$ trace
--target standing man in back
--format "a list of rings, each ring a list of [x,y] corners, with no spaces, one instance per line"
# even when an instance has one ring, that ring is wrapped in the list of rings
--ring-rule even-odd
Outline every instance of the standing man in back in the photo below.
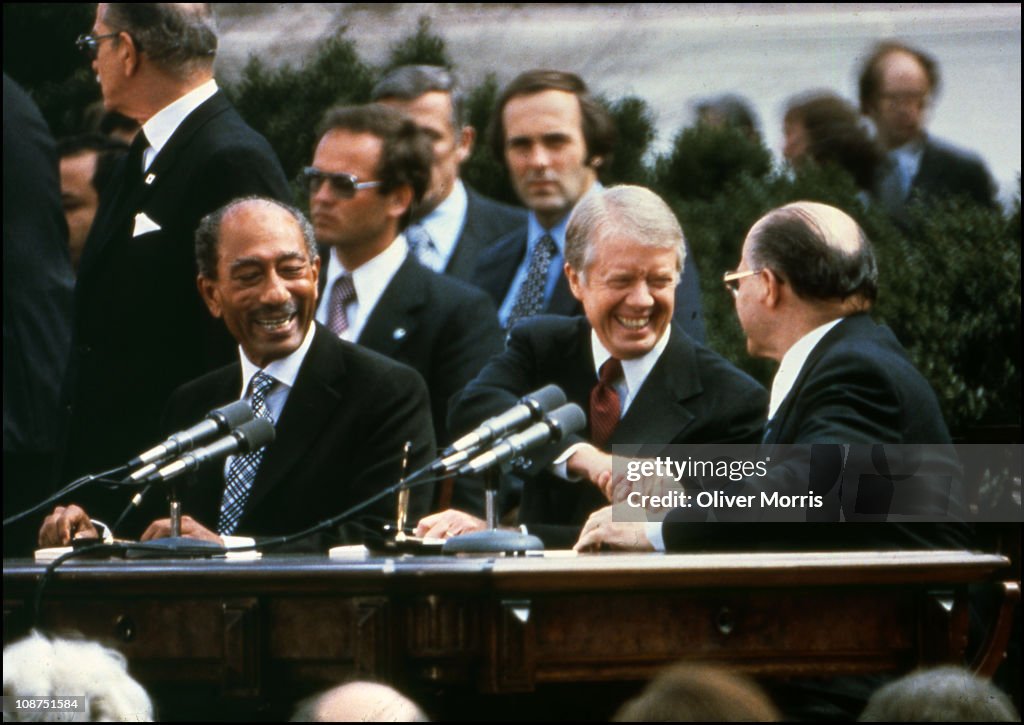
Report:
[[[591,189],[600,188],[599,172],[609,165],[617,136],[613,119],[576,74],[553,70],[532,70],[519,75],[503,90],[491,121],[490,140],[495,157],[504,160],[517,193],[529,212],[527,224],[497,240],[480,256],[474,281],[489,293],[498,308],[500,322],[508,330],[523,318],[539,314],[579,315],[583,307],[573,295],[563,274],[566,226],[572,209]],[[675,319],[687,334],[700,342],[704,337],[696,264],[688,263],[676,288]],[[683,252],[692,260],[688,247]]]
[[[209,4],[99,4],[92,31],[78,39],[78,46],[91,58],[106,108],[136,119],[142,126],[101,204],[83,251],[77,283],[72,359],[66,389],[71,418],[64,467],[66,479],[115,467],[158,440],[160,413],[170,393],[180,384],[233,359],[234,346],[226,332],[209,317],[195,287],[196,267],[192,250],[194,233],[201,217],[235,198],[256,194],[288,201],[290,188],[270,144],[243,122],[218,88],[212,73],[218,38]]]
[[[527,217],[525,211],[494,201],[476,192],[460,179],[460,165],[471,155],[477,131],[467,123],[463,92],[450,72],[440,66],[401,66],[385,76],[372,90],[371,100],[397,108],[411,118],[432,141],[433,155],[430,186],[415,210],[414,218],[404,233],[415,255],[425,266],[475,284],[473,275],[478,255],[489,243],[522,225]]]

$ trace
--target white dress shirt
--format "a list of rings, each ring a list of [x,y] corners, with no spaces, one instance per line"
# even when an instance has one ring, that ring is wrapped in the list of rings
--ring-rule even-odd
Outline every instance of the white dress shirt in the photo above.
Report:
[[[178,99],[155,114],[141,126],[149,145],[143,155],[143,171],[148,170],[154,159],[166,145],[175,132],[188,116],[219,90],[215,80],[211,79]]]
[[[404,236],[400,234],[384,251],[354,270],[347,270],[339,259],[336,249],[332,247],[326,270],[326,284],[317,309],[316,320],[327,326],[329,314],[331,292],[334,284],[342,274],[347,273],[351,275],[357,298],[346,305],[346,313],[349,325],[340,338],[352,342],[357,342],[361,333],[380,298],[407,257],[408,247]]]
[[[465,223],[468,206],[468,196],[462,181],[457,179],[448,197],[430,213],[416,223],[423,228],[430,237],[431,242],[429,250],[420,250],[417,255],[421,263],[439,273],[444,273],[454,252]]]

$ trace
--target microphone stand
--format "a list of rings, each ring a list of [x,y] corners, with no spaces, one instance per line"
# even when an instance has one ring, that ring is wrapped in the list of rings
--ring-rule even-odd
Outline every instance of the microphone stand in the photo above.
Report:
[[[442,548],[443,554],[491,553],[519,554],[531,551],[544,551],[544,545],[538,537],[515,530],[497,529],[496,499],[500,474],[507,466],[493,467],[484,472],[486,517],[487,530],[457,535],[446,540]]]
[[[181,536],[182,505],[178,495],[178,480],[170,480],[168,487],[169,514],[170,524],[170,536],[145,542],[138,548],[129,549],[125,556],[129,558],[202,558],[222,554],[226,551],[225,547],[218,543]]]

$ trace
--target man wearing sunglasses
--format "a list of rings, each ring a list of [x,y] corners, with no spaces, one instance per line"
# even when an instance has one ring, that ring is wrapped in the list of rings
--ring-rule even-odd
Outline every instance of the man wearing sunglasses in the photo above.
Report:
[[[303,171],[309,187],[311,218],[322,253],[321,296],[316,319],[342,338],[367,347],[415,368],[427,382],[438,444],[450,443],[446,423],[448,399],[465,386],[503,345],[493,305],[485,293],[456,278],[436,273],[421,264],[410,252],[403,231],[426,192],[431,178],[431,140],[413,121],[395,109],[379,104],[331,109],[324,118],[311,166]],[[482,497],[456,486],[457,500],[475,510],[482,508]]]
[[[89,57],[101,89],[105,107],[135,119],[142,125],[124,162],[116,169],[84,247],[77,282],[73,357],[69,373],[71,419],[64,473],[66,478],[110,469],[126,461],[160,437],[159,416],[169,394],[182,383],[231,360],[234,353],[230,337],[207,314],[195,288],[196,269],[192,251],[193,235],[201,217],[235,198],[256,194],[288,201],[290,189],[273,149],[237,115],[212,78],[217,39],[214,19],[208,5],[140,4],[99,4],[91,32],[79,38],[78,47]]]

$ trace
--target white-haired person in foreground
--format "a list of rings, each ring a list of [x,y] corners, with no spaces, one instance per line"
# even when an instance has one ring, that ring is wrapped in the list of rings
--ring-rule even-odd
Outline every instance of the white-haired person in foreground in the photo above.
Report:
[[[291,718],[291,722],[429,722],[427,715],[412,701],[388,685],[365,681],[353,681],[314,695],[300,702]]]
[[[90,641],[45,636],[35,630],[26,638],[4,648],[3,667],[4,721],[78,721],[124,721],[146,722],[153,721],[153,707],[147,692],[128,674],[126,660],[120,652]],[[77,703],[75,713],[69,708],[59,709],[17,708],[18,698],[51,699],[55,705],[61,700],[84,698],[84,703]]]

